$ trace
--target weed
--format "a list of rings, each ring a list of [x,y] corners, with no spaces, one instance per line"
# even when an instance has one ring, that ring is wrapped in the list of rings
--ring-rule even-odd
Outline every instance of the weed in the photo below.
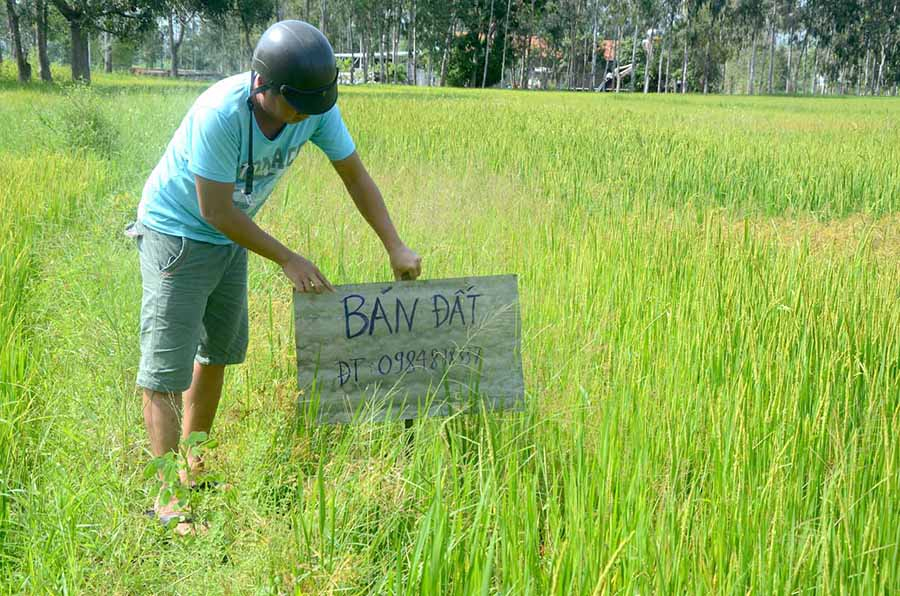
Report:
[[[40,114],[41,121],[49,128],[58,135],[61,141],[68,150],[79,151],[90,151],[105,159],[111,159],[116,153],[119,134],[115,124],[107,113],[106,108],[95,90],[88,85],[74,84],[67,88],[58,99],[60,106],[52,113]]]

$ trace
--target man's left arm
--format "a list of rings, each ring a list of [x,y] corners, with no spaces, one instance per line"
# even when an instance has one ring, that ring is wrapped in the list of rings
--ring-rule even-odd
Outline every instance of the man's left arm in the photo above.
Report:
[[[379,189],[367,171],[356,151],[353,151],[347,158],[331,162],[359,211],[381,240],[390,257],[390,264],[396,279],[416,279],[421,273],[421,257],[405,245],[400,238],[391,220]]]

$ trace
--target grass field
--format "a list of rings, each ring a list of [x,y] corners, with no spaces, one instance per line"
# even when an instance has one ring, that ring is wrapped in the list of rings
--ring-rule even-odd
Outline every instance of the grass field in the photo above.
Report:
[[[418,423],[408,453],[402,424],[318,428],[295,414],[296,385],[289,287],[278,267],[251,258],[251,343],[248,363],[230,370],[214,433],[221,443],[208,457],[234,488],[205,496],[198,505],[211,530],[203,537],[176,539],[143,515],[152,483],[142,475],[150,455],[135,386],[140,281],[136,250],[121,230],[133,217],[144,181],[201,86],[98,76],[91,94],[15,85],[8,76],[0,81],[0,569],[0,590],[11,593],[160,594],[503,594],[798,593],[883,594],[900,592],[900,118],[897,100],[629,96],[392,88],[342,89],[343,114],[406,242],[422,254],[427,278],[516,272],[520,277],[527,412]],[[387,259],[320,151],[305,149],[261,215],[261,225],[314,261],[335,284],[386,280]]]

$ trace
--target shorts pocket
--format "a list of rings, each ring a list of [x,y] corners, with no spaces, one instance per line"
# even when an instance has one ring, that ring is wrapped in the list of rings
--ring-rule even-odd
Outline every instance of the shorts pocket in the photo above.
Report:
[[[139,252],[141,251],[143,240],[143,228],[139,222],[134,221],[128,224],[124,229],[123,234],[130,239],[134,241]]]
[[[186,260],[189,250],[189,241],[186,237],[175,236],[154,232],[150,232],[152,239],[145,234],[143,240],[151,240],[154,247],[154,257],[159,273],[164,274],[171,274]]]

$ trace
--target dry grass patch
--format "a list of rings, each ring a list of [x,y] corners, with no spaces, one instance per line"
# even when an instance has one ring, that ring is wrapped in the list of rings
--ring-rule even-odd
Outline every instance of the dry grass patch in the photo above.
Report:
[[[728,223],[727,228],[735,234],[743,234],[746,226],[754,238],[787,247],[800,247],[807,245],[813,255],[828,257],[843,257],[868,254],[882,265],[900,265],[900,213],[878,218],[863,214],[855,214],[845,218],[823,221],[808,215],[797,217],[758,217],[742,219]]]

